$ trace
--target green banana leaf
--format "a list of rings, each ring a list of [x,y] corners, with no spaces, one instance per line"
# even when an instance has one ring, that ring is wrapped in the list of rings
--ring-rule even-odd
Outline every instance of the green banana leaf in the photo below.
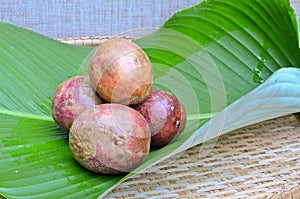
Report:
[[[69,77],[86,72],[88,62],[95,48],[67,45],[25,29],[5,23],[0,23],[0,75],[1,79],[0,90],[0,196],[7,198],[102,198],[118,184],[149,167],[171,156],[207,140],[241,127],[272,118],[300,111],[300,68],[300,44],[299,21],[288,0],[207,0],[191,8],[178,12],[159,29],[153,33],[134,41],[144,49],[153,63],[155,79],[155,88],[171,91],[179,97],[187,108],[188,118],[186,129],[175,141],[163,148],[151,151],[143,165],[126,175],[100,175],[87,171],[74,160],[68,146],[68,137],[54,122],[51,116],[51,103],[53,92],[60,83]]]

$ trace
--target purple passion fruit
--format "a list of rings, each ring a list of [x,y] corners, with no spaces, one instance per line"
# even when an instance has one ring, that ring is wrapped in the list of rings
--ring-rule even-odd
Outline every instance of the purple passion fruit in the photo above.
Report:
[[[152,136],[151,139],[151,146],[156,147],[161,147],[166,145],[176,138],[183,130],[185,128],[187,115],[186,116],[186,111],[184,106],[177,97],[172,94],[165,91],[153,90],[149,96],[145,101],[140,104],[133,106],[133,108],[140,112],[144,117],[150,126]]]
[[[93,87],[103,99],[109,102],[127,105],[140,103],[146,99],[152,90],[153,80],[153,76],[152,65],[146,53],[137,45],[131,41],[120,38],[106,40],[102,45],[98,47],[93,56],[89,65],[89,74],[91,81]]]
[[[64,131],[68,132],[71,125],[75,118],[82,112],[87,109],[99,104],[104,103],[104,100],[99,97],[95,91],[91,86],[90,81],[88,76],[75,76],[61,83],[57,88],[54,94],[52,104],[52,116],[55,121]]]
[[[151,139],[151,132],[148,124],[141,114],[135,110],[127,106],[119,104],[104,104],[85,111],[75,119],[71,127],[69,135],[69,144],[72,152],[76,160],[84,167],[97,173],[108,174],[117,174],[130,172],[141,164],[142,164],[149,152]]]

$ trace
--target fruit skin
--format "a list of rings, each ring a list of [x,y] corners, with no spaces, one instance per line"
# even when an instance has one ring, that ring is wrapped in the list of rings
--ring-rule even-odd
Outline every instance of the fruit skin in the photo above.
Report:
[[[119,104],[104,104],[85,111],[75,119],[71,127],[69,135],[69,144],[72,152],[76,160],[83,166],[88,169],[97,173],[108,174],[117,174],[130,172],[142,163],[148,154],[150,149],[151,135],[150,129],[148,124],[141,114],[135,110],[127,106]]]
[[[150,126],[152,136],[151,139],[151,146],[156,147],[161,147],[166,145],[176,138],[184,129],[186,125],[187,116],[185,108],[181,101],[174,95],[168,92],[160,90],[153,90],[149,96],[145,101],[140,104],[133,106],[133,108],[140,112],[144,117]]]
[[[139,46],[132,42],[132,41],[120,38],[106,40],[101,46],[98,47],[93,56],[89,65],[89,74],[91,81],[93,87],[103,99],[109,102],[127,105],[140,103],[146,99],[152,90],[153,80],[153,76],[152,65],[147,55]]]
[[[75,118],[82,112],[87,109],[106,102],[103,99],[102,100],[91,86],[89,76],[75,76],[68,79],[61,83],[57,88],[53,96],[52,105],[52,116],[55,121],[64,131],[69,132],[69,129]]]

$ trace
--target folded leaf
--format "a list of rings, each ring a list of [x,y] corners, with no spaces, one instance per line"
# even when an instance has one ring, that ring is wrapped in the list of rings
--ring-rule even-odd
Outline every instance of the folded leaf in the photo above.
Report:
[[[287,0],[241,0],[237,1],[227,0],[207,0],[191,8],[178,12],[154,33],[134,41],[147,52],[153,64],[155,79],[155,88],[169,90],[178,96],[187,108],[188,116],[187,127],[178,139],[161,149],[151,151],[144,164],[127,175],[100,175],[87,171],[74,160],[68,146],[68,138],[53,121],[51,115],[51,102],[53,93],[57,85],[69,77],[87,72],[86,67],[94,48],[74,46],[63,44],[27,30],[4,23],[0,23],[0,169],[0,195],[9,198],[92,198],[102,197],[124,180],[160,161],[204,141],[241,127],[268,119],[299,111],[300,91],[298,84],[300,77],[299,69],[286,67],[300,67],[299,32],[299,22],[295,13]]]

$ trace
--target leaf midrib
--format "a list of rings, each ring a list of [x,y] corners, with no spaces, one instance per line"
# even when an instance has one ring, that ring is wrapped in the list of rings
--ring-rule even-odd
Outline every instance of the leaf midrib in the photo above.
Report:
[[[52,117],[51,116],[43,115],[36,115],[31,113],[27,113],[16,111],[7,110],[3,109],[0,109],[0,115],[4,115],[16,117],[27,119],[32,119],[36,120],[47,121],[53,123],[54,121]]]

